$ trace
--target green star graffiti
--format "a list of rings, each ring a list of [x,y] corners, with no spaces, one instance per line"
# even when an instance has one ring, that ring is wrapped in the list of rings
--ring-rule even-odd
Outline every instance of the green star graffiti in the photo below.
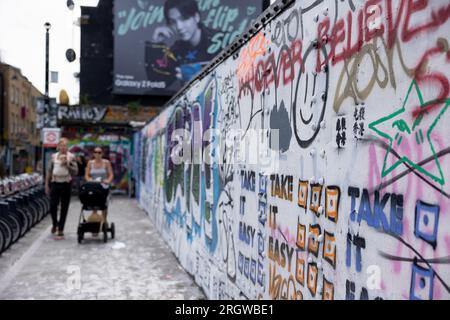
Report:
[[[381,176],[385,177],[402,163],[408,164],[416,170],[429,177],[433,180],[441,185],[445,185],[445,180],[440,163],[435,151],[435,148],[431,139],[431,133],[450,105],[450,97],[442,101],[431,100],[433,101],[424,102],[422,94],[416,80],[413,80],[409,88],[403,103],[402,107],[398,110],[380,119],[370,123],[368,127],[382,137],[389,140],[390,144],[385,155]],[[414,135],[416,143],[419,145],[425,143],[423,123],[424,116],[428,115],[427,107],[437,104],[444,104],[426,132],[426,138],[439,173],[435,174],[427,170],[423,167],[410,159],[404,155],[400,157],[392,166],[388,167],[387,162],[388,155],[395,146],[400,146],[404,137]],[[419,112],[417,117],[413,119],[411,124],[407,116],[406,109],[407,103],[414,88],[420,103],[419,110],[423,110],[423,112]],[[396,129],[397,133],[393,137],[387,130],[383,131],[379,128],[381,124],[390,124],[390,128]]]

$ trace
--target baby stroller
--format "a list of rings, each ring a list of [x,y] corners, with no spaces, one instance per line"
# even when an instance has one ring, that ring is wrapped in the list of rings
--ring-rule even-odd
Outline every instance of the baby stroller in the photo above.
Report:
[[[115,228],[114,223],[109,224],[107,220],[107,213],[109,196],[108,198],[109,190],[100,183],[98,182],[86,182],[80,187],[79,194],[79,198],[82,205],[78,228],[77,232],[78,238],[78,243],[82,243],[84,237],[84,233],[89,232],[96,234],[103,232],[103,240],[106,244],[108,237],[108,232],[112,233],[110,238],[114,239],[115,235]],[[95,222],[87,220],[84,215],[85,211],[95,211],[100,211],[104,210],[105,215],[101,214],[101,219]]]

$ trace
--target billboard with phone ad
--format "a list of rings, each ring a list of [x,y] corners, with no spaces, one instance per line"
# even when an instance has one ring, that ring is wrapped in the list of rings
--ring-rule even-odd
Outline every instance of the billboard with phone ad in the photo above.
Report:
[[[248,28],[251,23],[263,11],[263,0],[257,0],[114,0],[114,94],[143,95],[171,95],[181,89],[184,84],[190,80],[223,49]]]

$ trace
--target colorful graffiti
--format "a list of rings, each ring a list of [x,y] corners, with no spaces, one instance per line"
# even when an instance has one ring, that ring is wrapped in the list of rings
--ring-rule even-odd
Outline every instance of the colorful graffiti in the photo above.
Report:
[[[450,48],[448,41],[450,26],[450,6],[447,1],[407,0],[327,1],[298,1],[275,15],[233,55],[225,59],[207,75],[191,83],[189,89],[175,98],[159,117],[149,123],[135,139],[135,173],[139,203],[149,214],[185,269],[192,274],[209,298],[284,299],[450,299],[450,175],[450,112]]]

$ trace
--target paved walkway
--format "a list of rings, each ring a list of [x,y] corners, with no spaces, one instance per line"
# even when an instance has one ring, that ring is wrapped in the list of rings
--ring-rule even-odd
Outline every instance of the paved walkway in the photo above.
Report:
[[[73,197],[65,229],[65,240],[55,241],[50,233],[51,220],[49,215],[0,257],[0,299],[128,299],[150,299],[154,300],[165,299],[195,300],[206,298],[190,276],[182,269],[177,260],[143,211],[138,208],[134,200],[125,197],[115,196],[111,202],[108,220],[116,224],[116,239],[103,243],[102,238],[94,239],[90,234],[86,234],[84,244],[78,244],[76,232],[80,210],[79,200]]]

